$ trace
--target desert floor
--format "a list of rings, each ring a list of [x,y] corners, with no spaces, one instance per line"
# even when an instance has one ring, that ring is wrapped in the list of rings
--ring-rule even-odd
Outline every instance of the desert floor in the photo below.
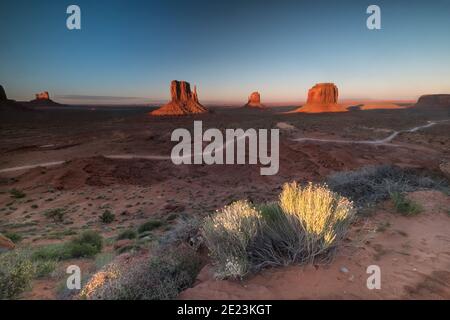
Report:
[[[294,180],[319,182],[332,173],[360,168],[367,165],[390,164],[438,173],[440,163],[450,160],[450,120],[449,108],[389,108],[388,102],[382,111],[370,105],[364,110],[353,110],[349,112],[312,114],[285,112],[296,108],[272,108],[264,111],[233,108],[214,108],[211,114],[179,118],[157,118],[146,115],[150,108],[51,108],[30,112],[0,124],[0,231],[20,233],[23,237],[20,246],[33,246],[61,242],[86,229],[95,229],[107,239],[113,239],[121,230],[139,225],[151,218],[166,221],[166,225],[155,233],[160,236],[182,217],[203,217],[235,200],[244,199],[260,202],[275,200],[283,183]],[[332,264],[327,266],[291,267],[265,271],[242,282],[213,280],[209,264],[204,267],[194,287],[182,293],[180,298],[278,299],[353,298],[450,298],[450,238],[449,197],[436,191],[420,191],[409,195],[425,206],[425,211],[417,217],[404,217],[393,214],[390,202],[381,204],[370,215],[357,220],[348,239]],[[173,165],[170,160],[138,158],[141,156],[169,156],[174,143],[170,141],[172,131],[177,128],[193,129],[193,120],[202,120],[204,129],[248,128],[263,129],[280,128],[280,170],[276,176],[260,176],[259,166],[241,165]],[[30,299],[57,299],[65,266],[75,262],[66,260],[61,266],[59,276],[34,281],[33,288],[22,297]],[[383,290],[370,291],[365,287],[367,265],[377,264],[382,267]],[[396,131],[401,131],[390,143],[378,144],[294,140],[304,138],[346,141],[367,141],[385,138]],[[42,213],[54,208],[63,208],[68,214],[63,223],[54,223]],[[101,258],[76,261],[89,272],[95,272],[102,264]],[[115,222],[103,224],[99,217],[106,208],[116,215]],[[103,259],[114,256],[114,242],[110,240],[104,250]],[[10,198],[10,189],[20,190],[27,195],[20,199]],[[405,132],[415,127],[426,125],[430,121],[437,122],[433,126],[412,132]],[[133,155],[136,159],[112,159],[104,156]],[[53,163],[53,166],[22,169],[17,167]]]

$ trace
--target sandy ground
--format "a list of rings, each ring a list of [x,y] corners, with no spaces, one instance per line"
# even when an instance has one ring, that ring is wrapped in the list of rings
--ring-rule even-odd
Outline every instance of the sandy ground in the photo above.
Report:
[[[375,164],[394,164],[405,167],[412,167],[433,173],[440,172],[439,165],[446,159],[450,159],[450,123],[446,122],[415,132],[402,132],[391,142],[398,147],[382,145],[355,145],[313,142],[296,143],[292,139],[305,138],[357,140],[382,139],[396,131],[402,131],[434,121],[450,119],[449,110],[440,108],[430,109],[400,109],[353,111],[333,114],[286,114],[289,108],[270,108],[266,111],[224,108],[215,108],[211,114],[180,118],[156,118],[148,116],[149,108],[109,109],[54,108],[27,112],[7,121],[4,117],[0,123],[0,170],[51,162],[62,162],[47,168],[38,167],[0,173],[0,232],[14,232],[23,235],[21,246],[42,244],[65,241],[74,234],[86,229],[98,230],[106,239],[116,236],[123,229],[137,226],[150,218],[164,219],[173,213],[178,217],[202,217],[233,201],[245,198],[258,202],[275,200],[282,184],[288,181],[322,181],[328,174]],[[178,127],[193,131],[193,120],[202,120],[204,128],[254,128],[263,129],[280,128],[280,170],[276,176],[261,176],[259,166],[240,165],[208,166],[204,165],[176,166],[166,159],[108,159],[103,155],[160,155],[167,157],[175,143],[170,142],[171,132]],[[66,212],[64,223],[56,223],[44,216],[46,209],[63,208]],[[105,209],[111,210],[117,217],[113,223],[105,225],[98,218]],[[14,188],[22,191],[27,195],[20,199],[13,199],[8,191]],[[58,283],[40,285],[54,291]]]
[[[388,202],[371,217],[361,218],[354,226],[336,258],[330,265],[301,267],[295,266],[268,270],[243,281],[222,281],[214,279],[212,267],[208,264],[199,275],[196,285],[181,294],[179,299],[231,299],[235,300],[270,299],[450,299],[450,220],[448,210],[450,206],[450,198],[442,193],[433,191],[422,191],[409,194],[411,199],[424,205],[424,210],[420,215],[413,217],[406,217],[396,214]],[[366,282],[369,276],[366,272],[369,265],[378,265],[381,271],[381,289],[368,290]]]

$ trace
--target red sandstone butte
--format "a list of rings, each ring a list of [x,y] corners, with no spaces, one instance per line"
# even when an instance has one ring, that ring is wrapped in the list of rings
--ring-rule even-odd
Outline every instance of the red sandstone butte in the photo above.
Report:
[[[337,104],[338,100],[338,89],[336,85],[332,83],[321,83],[317,84],[309,90],[307,104]]]
[[[49,93],[47,91],[43,91],[45,92],[42,92],[35,94],[35,100],[50,100]]]
[[[262,104],[261,103],[261,96],[259,92],[254,92],[249,96],[247,104],[243,107],[254,108],[263,108],[266,107]]]
[[[338,98],[339,92],[337,86],[333,83],[318,83],[308,91],[308,96],[307,103],[293,112],[315,113],[330,112],[344,112],[349,111],[343,106],[338,104]]]
[[[421,107],[435,107],[433,106],[442,107],[450,107],[450,94],[433,94],[431,95],[424,95],[420,97],[416,105],[416,106]]]
[[[199,102],[196,87],[194,87],[194,91],[192,91],[189,83],[185,81],[177,81],[175,80],[171,82],[171,86],[170,90],[171,94],[171,100],[169,103],[150,113],[151,115],[160,116],[179,116],[183,115],[204,113],[209,111],[203,106]]]

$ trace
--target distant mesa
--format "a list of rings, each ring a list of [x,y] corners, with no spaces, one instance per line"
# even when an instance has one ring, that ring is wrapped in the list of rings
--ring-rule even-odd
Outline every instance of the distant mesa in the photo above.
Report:
[[[13,100],[7,98],[6,92],[3,86],[0,85],[0,120],[5,120],[8,118],[13,118],[15,117],[23,111],[29,111],[31,110],[20,103]]]
[[[261,96],[259,92],[254,92],[249,96],[247,104],[243,107],[250,108],[259,108],[261,109],[266,107],[261,103]]]
[[[314,86],[308,91],[308,96],[307,103],[293,112],[313,113],[332,112],[346,112],[347,108],[339,104],[338,105],[338,100],[339,92],[337,86],[333,83],[319,83]]]
[[[8,100],[7,97],[6,93],[3,87],[3,86],[0,85],[0,101],[6,101]]]
[[[61,104],[57,103],[50,99],[50,95],[48,91],[43,91],[45,92],[36,93],[35,95],[35,99],[34,99],[29,102],[31,105],[38,106],[57,106]]]
[[[450,94],[434,94],[430,95],[424,95],[419,98],[417,103],[416,106],[419,107],[450,107]]]
[[[35,94],[35,100],[50,100],[50,97],[48,91],[46,91],[39,93]]]
[[[192,91],[189,83],[185,81],[179,81],[175,80],[171,82],[171,86],[170,90],[171,94],[171,100],[169,103],[150,113],[151,115],[160,116],[179,116],[193,114],[199,114],[209,112],[203,105],[199,103],[196,87],[194,87],[194,91]]]

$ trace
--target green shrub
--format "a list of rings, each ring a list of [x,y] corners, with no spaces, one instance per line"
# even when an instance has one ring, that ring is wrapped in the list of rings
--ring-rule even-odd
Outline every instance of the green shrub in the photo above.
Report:
[[[65,244],[49,244],[51,245],[47,245],[36,248],[32,254],[32,259],[35,260],[39,260],[43,261],[50,260],[61,260],[70,259],[70,255],[68,250],[67,249]]]
[[[100,217],[101,222],[108,224],[113,222],[115,218],[115,216],[111,211],[107,210],[105,210]]]
[[[47,260],[43,261],[39,260],[40,261],[34,261],[35,271],[35,277],[38,278],[42,278],[47,276],[53,272],[56,268],[57,264],[57,260]]]
[[[63,222],[66,211],[62,208],[58,208],[54,209],[50,209],[45,211],[44,214],[46,217],[51,219],[55,222],[57,223],[59,222]]]
[[[94,256],[102,250],[103,242],[101,235],[93,231],[85,231],[79,236],[66,243],[46,245],[35,250],[32,256],[34,260],[65,260],[75,258],[90,257]]]
[[[123,231],[117,236],[117,240],[130,239],[135,239],[137,236],[137,232],[131,229],[128,229]]]
[[[422,211],[422,207],[418,204],[405,197],[403,194],[396,192],[392,193],[391,194],[391,199],[393,202],[397,212],[401,213],[403,215],[409,216],[418,214]]]
[[[2,234],[16,244],[20,242],[21,241],[23,237],[20,234],[12,232],[6,232]]]
[[[162,226],[164,224],[159,220],[150,220],[139,226],[138,231],[138,233],[142,233],[147,231],[151,231],[158,228]]]
[[[302,264],[312,262],[325,262],[332,258],[335,248],[345,235],[354,214],[354,210],[351,201],[334,193],[324,186],[310,184],[303,188],[296,183],[284,184],[279,202],[255,207],[245,201],[239,201],[216,212],[213,216],[206,218],[201,230],[203,237],[217,268],[217,278],[241,278],[251,271],[255,271],[267,266],[287,265],[294,263]]]
[[[400,193],[409,192],[426,189],[436,189],[444,192],[449,190],[448,185],[444,180],[438,180],[411,169],[403,169],[399,167],[386,165],[380,166],[368,166],[354,171],[340,172],[332,175],[327,178],[327,183],[330,189],[351,200],[359,207],[365,207],[389,199],[391,193]]]
[[[35,268],[27,253],[21,251],[15,250],[0,255],[0,299],[12,299],[16,298],[24,291],[30,288],[30,284],[35,274]]]
[[[17,189],[12,189],[11,191],[10,189],[10,194],[12,198],[19,199],[26,197],[26,194],[23,192]]]

